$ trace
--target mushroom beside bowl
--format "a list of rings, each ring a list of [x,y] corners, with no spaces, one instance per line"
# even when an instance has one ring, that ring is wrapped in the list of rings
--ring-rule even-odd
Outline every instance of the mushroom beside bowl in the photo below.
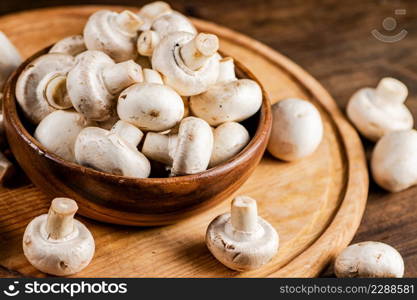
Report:
[[[270,103],[267,95],[263,89],[263,100],[261,108],[255,115],[243,122],[252,137],[249,144],[238,154],[231,159],[217,166],[197,174],[176,177],[160,178],[134,178],[105,173],[67,161],[48,151],[33,137],[34,127],[25,118],[16,100],[15,93],[16,82],[22,70],[36,58],[46,53],[49,49],[44,49],[26,60],[10,78],[5,87],[3,107],[5,130],[11,150],[19,164],[34,184],[51,197],[68,197],[76,200],[80,208],[81,215],[97,220],[116,224],[146,226],[153,226],[173,223],[207,209],[226,199],[246,181],[260,162],[266,147],[271,128],[271,116]],[[262,84],[239,62],[235,61],[238,74]]]

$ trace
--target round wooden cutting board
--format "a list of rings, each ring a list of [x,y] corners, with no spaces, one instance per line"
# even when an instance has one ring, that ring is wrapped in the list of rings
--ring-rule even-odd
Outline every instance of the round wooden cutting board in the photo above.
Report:
[[[259,213],[276,228],[280,236],[280,251],[270,263],[258,270],[242,273],[229,270],[214,259],[205,246],[204,238],[206,227],[215,216],[229,210],[230,198],[214,208],[174,225],[154,228],[139,228],[115,226],[82,219],[91,230],[96,240],[96,253],[91,265],[76,276],[85,277],[309,277],[319,275],[337,253],[350,242],[359,224],[365,207],[368,189],[368,176],[364,153],[359,137],[340,111],[331,97],[316,80],[291,61],[261,43],[223,27],[199,20],[194,20],[199,30],[216,34],[220,37],[222,51],[244,63],[261,81],[273,102],[289,97],[300,97],[312,101],[320,111],[325,125],[325,137],[317,152],[306,159],[293,163],[284,163],[266,154],[256,171],[237,193],[252,196],[259,201]],[[21,248],[21,240],[25,227],[32,218],[47,211],[50,200],[33,185],[12,189],[0,188],[0,266],[8,276],[46,276],[36,270],[26,261]],[[88,16],[95,11],[106,7],[85,6],[53,8],[31,11],[0,17],[0,30],[4,31],[26,57],[66,36],[80,33]],[[110,7],[121,11],[122,7]]]

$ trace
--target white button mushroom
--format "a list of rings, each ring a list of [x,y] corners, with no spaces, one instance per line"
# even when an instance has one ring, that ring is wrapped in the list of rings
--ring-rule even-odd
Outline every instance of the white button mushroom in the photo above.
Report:
[[[16,70],[19,65],[21,64],[22,60],[21,56],[16,48],[2,31],[0,31],[0,94],[4,84],[11,73]]]
[[[142,131],[129,123],[122,120],[118,120],[111,129],[111,132],[117,135],[123,139],[126,143],[130,143],[130,145],[136,148],[142,139],[144,135]]]
[[[402,131],[395,131],[387,134],[380,139],[373,150],[371,161],[371,167],[374,180],[382,187],[391,192],[396,192],[404,190],[412,186],[417,184],[417,130],[404,130]]]
[[[90,16],[84,30],[84,39],[88,50],[97,50],[102,51],[108,55],[117,62],[120,62],[133,59],[137,56],[136,46],[137,32],[139,28],[143,23],[139,16],[127,10],[120,13],[113,12],[108,10],[100,10]]]
[[[196,35],[197,31],[190,21],[184,16],[177,12],[171,12],[170,14],[166,14],[163,16],[155,20],[155,21],[151,27],[152,29],[142,31],[138,38],[137,43],[137,49],[139,54],[143,56],[152,56],[154,50],[159,43],[161,39],[173,32],[187,32],[191,34]]]
[[[323,137],[323,125],[320,114],[313,104],[301,99],[294,98],[290,98],[278,102],[272,106],[272,114],[273,118],[272,129],[269,142],[267,148],[270,153],[277,158],[287,161],[292,161],[300,159],[313,153],[317,148],[321,142]]]
[[[207,90],[209,86],[215,83],[217,79],[219,70],[219,60],[215,54],[218,49],[218,38],[214,35],[201,33],[196,36],[192,34],[184,32],[174,32],[162,39],[155,49],[152,56],[152,65],[153,69],[161,73],[165,83],[177,91],[182,96],[189,96],[198,94]]]
[[[0,183],[1,185],[5,184],[10,180],[12,179],[16,171],[16,170],[13,165],[1,151],[0,153]]]
[[[248,132],[245,127],[238,123],[234,122],[226,122],[216,128],[213,133],[214,137],[214,143],[213,150],[210,161],[209,168],[215,166],[228,160],[237,154],[249,143],[250,137]]]
[[[163,131],[171,128],[180,122],[184,114],[184,105],[182,99],[174,90],[167,86],[157,83],[144,82],[135,84],[126,89],[120,94],[117,106],[117,112],[120,119],[130,123],[145,131]],[[157,79],[150,77],[151,80]],[[147,71],[147,78],[149,77]]]
[[[79,113],[72,111],[57,110],[46,116],[38,125],[35,131],[34,136],[40,143],[53,153],[69,161],[75,162],[74,147],[76,139],[81,130],[87,126],[88,124],[87,120]]]
[[[384,243],[367,241],[352,245],[343,250],[337,257],[335,261],[334,270],[337,277],[342,278],[346,277],[379,278],[399,278],[403,277],[404,271],[404,262],[399,252],[392,247]]]
[[[172,32],[176,32],[180,31],[184,32],[188,32],[194,35],[198,32],[189,20],[189,19],[180,13],[171,9],[170,5],[168,3],[161,1],[156,1],[143,6],[138,14],[140,18],[145,22],[140,28],[141,31],[153,30],[161,39]]]
[[[207,169],[210,159],[213,147],[213,135],[211,127],[203,120],[195,117],[187,117],[182,120],[180,124],[178,134],[167,135],[155,133],[148,133],[143,144],[142,152],[149,158],[163,163],[171,167],[171,176],[180,175],[193,174],[201,172]]]
[[[187,117],[181,121],[178,133],[177,141],[177,145],[175,150],[171,172],[171,176],[180,175],[195,174],[203,171],[207,169],[210,159],[213,147],[213,133],[211,128],[204,120],[193,117]]]
[[[77,63],[68,74],[67,79],[67,89],[69,97],[75,109],[89,119],[97,121],[104,121],[110,118],[112,111],[115,105],[115,99],[122,90],[135,83],[142,81],[142,71],[139,65],[130,60],[120,63],[114,63],[112,59],[104,53],[99,51],[85,51],[77,56]]]
[[[232,202],[231,209],[231,213],[226,213],[215,218],[210,224],[207,229],[206,236],[206,243],[208,248],[215,258],[228,267],[234,270],[241,271],[253,270],[259,268],[270,261],[277,252],[279,244],[279,237],[275,229],[266,221],[257,215],[257,205],[255,200],[246,196],[238,196]]]
[[[196,116],[203,119],[213,126],[216,126],[228,121],[232,121],[239,122],[248,118],[257,112],[260,108],[262,104],[262,91],[258,84],[254,81],[249,79],[236,79],[233,60],[229,58],[220,61],[220,68],[221,74],[215,79],[218,83],[208,88],[208,90],[198,95],[190,97],[190,108],[192,113]]]
[[[157,33],[161,39],[175,32],[186,32],[194,35],[198,34],[196,29],[187,17],[176,11],[171,11],[171,13],[165,14],[156,18],[152,24],[151,29]]]
[[[396,79],[392,78],[383,78],[375,89],[371,88],[363,88],[356,92],[351,98],[347,107],[347,113],[349,118],[362,135],[371,140],[376,141],[389,132],[399,130],[407,130],[413,128],[413,119],[412,115],[408,109],[404,104],[408,94],[407,88],[403,83]]]
[[[140,30],[143,31],[149,30],[155,20],[163,15],[168,14],[172,12],[172,10],[169,4],[165,2],[161,1],[155,1],[142,6],[138,14],[138,16],[145,22],[141,25]]]
[[[72,105],[67,96],[65,84],[66,84],[66,75],[74,65],[75,61],[73,56],[59,53],[51,53],[39,57],[27,65],[18,78],[16,86],[16,98],[26,116],[32,123],[37,124],[45,117],[56,109],[65,109],[71,107]]]
[[[76,139],[75,148],[75,153],[76,161],[80,164],[86,166],[105,172],[113,174],[141,178],[147,178],[150,174],[150,163],[146,157],[135,148],[143,135],[141,131],[132,125],[125,122],[123,124],[123,130],[120,130],[120,120],[110,131],[96,127],[88,127],[82,130]],[[127,126],[132,126],[128,131],[126,128]]]
[[[74,36],[69,36],[56,42],[52,48],[50,49],[49,53],[61,53],[69,55],[75,56],[87,50],[85,45],[83,36],[81,35],[72,35]]]
[[[159,34],[154,31],[150,30],[146,30],[141,33],[138,38],[137,43],[137,49],[139,54],[143,56],[152,56],[153,52],[155,48],[159,43],[160,42],[160,38]]]
[[[73,218],[78,208],[76,201],[66,198],[55,198],[52,202],[48,214],[44,214],[37,217],[30,222],[25,231],[23,238],[23,248],[24,254],[30,263],[39,270],[46,273],[59,276],[65,276],[77,273],[86,267],[94,257],[95,245],[93,237],[88,229],[80,222]]]

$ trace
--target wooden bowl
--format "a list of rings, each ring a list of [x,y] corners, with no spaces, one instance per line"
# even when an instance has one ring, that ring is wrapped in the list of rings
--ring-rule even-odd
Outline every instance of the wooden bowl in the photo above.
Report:
[[[203,172],[193,175],[168,178],[149,178],[141,179],[114,175],[102,172],[67,161],[46,150],[32,135],[34,128],[24,117],[16,101],[14,93],[17,79],[24,68],[33,60],[43,54],[47,53],[48,49],[44,49],[34,55],[24,62],[8,81],[5,88],[3,106],[5,130],[10,147],[16,159],[33,183],[52,197],[64,196],[75,199],[80,206],[79,214],[97,220],[111,223],[129,225],[150,226],[174,223],[186,217],[209,208],[224,200],[234,192],[245,182],[261,160],[266,147],[271,127],[271,117],[270,102],[264,90],[262,107],[258,113],[243,123],[252,136],[251,141],[237,156],[222,164]],[[235,61],[237,69],[247,78],[258,81],[243,65]]]

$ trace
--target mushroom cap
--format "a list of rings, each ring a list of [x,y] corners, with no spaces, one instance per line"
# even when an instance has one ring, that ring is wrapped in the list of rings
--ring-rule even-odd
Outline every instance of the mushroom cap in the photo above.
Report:
[[[363,88],[356,92],[350,99],[347,108],[347,114],[349,118],[361,134],[372,141],[376,141],[389,132],[394,131],[412,129],[414,124],[413,116],[403,102],[404,102],[407,95],[407,88],[399,81],[392,78],[385,78],[380,82],[391,85],[401,93],[406,95],[400,95],[404,100],[398,101],[394,100],[395,93],[390,93],[393,99],[387,95],[388,99],[381,99],[377,90],[373,88]]]
[[[53,47],[49,50],[49,53],[60,53],[75,56],[87,50],[87,49],[85,45],[84,39],[82,35],[73,35],[64,38],[55,43]]]
[[[211,253],[224,265],[234,270],[241,271],[256,269],[269,262],[278,250],[279,242],[279,237],[275,229],[266,221],[262,218],[258,216],[258,229],[254,232],[235,231],[231,226],[231,213],[225,213],[215,218],[210,224],[207,229],[206,236],[206,243]]]
[[[212,129],[204,120],[194,117],[187,117],[181,121],[177,138],[177,144],[173,158],[173,163],[171,173],[174,175],[182,175],[199,173],[207,169],[210,159],[213,147],[213,134]]]
[[[249,143],[250,139],[249,133],[244,126],[238,123],[234,122],[226,122],[214,129],[213,136],[214,134],[214,143],[213,150],[210,161],[209,168],[215,166],[228,160],[237,154]]]
[[[99,51],[86,51],[77,56],[77,63],[68,74],[67,79],[67,90],[71,101],[75,109],[89,119],[97,121],[105,121],[111,117],[115,104],[114,100],[115,96],[105,82],[103,75],[104,70],[116,65],[112,59],[104,53]],[[136,71],[139,75],[139,70]]]
[[[154,20],[152,24],[151,29],[158,33],[161,39],[172,33],[177,32],[186,32],[196,36],[197,30],[187,17],[176,11],[170,12],[172,13],[164,14]]]
[[[239,122],[244,120],[255,114],[260,108],[262,104],[262,92],[260,87],[255,81],[248,79],[239,79],[241,80],[232,81],[224,83],[220,83],[212,86],[206,91],[198,95],[190,97],[190,109],[194,115],[205,120],[212,126],[216,126],[228,121],[232,121]]]
[[[25,231],[23,238],[23,246],[24,254],[29,261],[34,267],[43,272],[54,275],[61,276],[71,275],[80,271],[88,265],[93,257],[95,249],[95,245],[94,240],[90,232],[81,222],[74,220],[74,231],[70,235],[58,240],[48,239],[48,235],[45,229],[48,215],[44,214],[37,217],[30,222]]]
[[[207,90],[209,86],[215,83],[217,79],[219,70],[219,59],[214,55],[199,69],[195,71],[192,70],[185,65],[181,57],[180,52],[181,47],[193,39],[195,35],[185,32],[173,32],[162,39],[153,51],[152,62],[152,68],[161,73],[165,83],[174,89],[180,96],[187,96],[196,95]]]
[[[371,161],[371,167],[374,180],[382,187],[389,191],[394,192],[402,191],[413,185],[417,184],[417,130],[405,130],[403,131],[395,131],[387,134],[380,139],[373,150]]]
[[[76,140],[75,147],[75,153],[76,161],[80,164],[86,166],[105,172],[113,174],[139,178],[145,178],[149,176],[150,172],[150,163],[146,157],[133,146],[129,143],[120,138],[117,134],[97,127],[87,127],[81,131]]]
[[[267,148],[270,153],[277,158],[287,161],[293,161],[307,156],[311,154],[315,151],[322,141],[324,128],[320,114],[314,105],[304,100],[294,98],[291,98],[280,101],[272,106],[272,112],[273,118],[272,129],[269,142]]]
[[[155,1],[142,6],[138,14],[143,20],[145,22],[141,25],[140,30],[142,31],[149,30],[151,27],[154,20],[161,16],[172,12],[172,10],[169,4],[163,1]]]
[[[90,16],[84,28],[84,32],[83,33],[86,46],[88,50],[98,50],[104,52],[117,62],[120,62],[135,58],[137,56],[136,45],[137,32],[135,30],[131,30],[131,32],[122,29],[117,23],[117,19],[120,15],[119,13],[107,10],[100,10]],[[129,12],[128,14],[132,17],[137,15]],[[138,22],[138,27],[141,25]]]
[[[55,53],[49,53],[41,56],[27,65],[18,78],[16,85],[16,97],[25,115],[32,123],[37,124],[50,113],[56,110],[50,104],[46,98],[45,91],[47,85],[50,81],[58,76],[66,76],[75,63],[74,57],[70,55]]]
[[[373,242],[369,241],[351,245],[343,250],[337,257],[335,261],[334,269],[336,276],[340,278],[349,277],[360,277],[365,278],[369,277],[376,278],[399,278],[403,277],[404,271],[404,262],[399,252],[389,245],[379,242]]]
[[[182,99],[174,90],[167,86],[154,83],[137,83],[124,90],[120,95],[117,106],[117,112],[120,119],[130,123],[145,131],[163,131],[172,128],[182,120],[184,113],[184,105]]]
[[[59,156],[69,161],[75,162],[74,147],[76,138],[83,128],[88,125],[88,121],[79,113],[72,111],[57,110],[46,116],[38,125],[35,131],[34,136],[38,141],[50,151]]]
[[[22,59],[18,51],[14,45],[10,41],[4,33],[0,31],[0,94],[4,84],[11,73],[15,71],[22,61]]]

